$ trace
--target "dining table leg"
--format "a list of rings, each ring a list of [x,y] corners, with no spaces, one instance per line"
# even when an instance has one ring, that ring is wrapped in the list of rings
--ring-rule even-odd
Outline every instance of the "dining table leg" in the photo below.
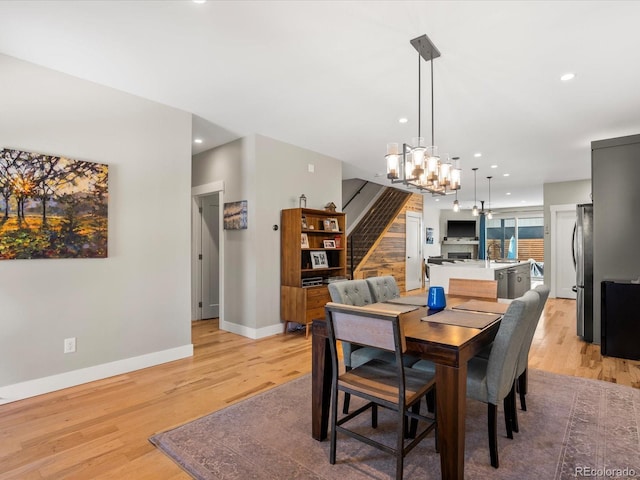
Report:
[[[440,364],[436,364],[436,382],[437,428],[441,462],[442,480],[462,480],[464,475],[465,427],[466,401],[466,388],[467,366],[464,361],[459,367],[453,367]]]
[[[322,320],[314,320],[312,327],[312,436],[315,440],[322,441],[327,438],[330,404],[331,384],[332,368],[329,343],[326,331],[326,323]]]

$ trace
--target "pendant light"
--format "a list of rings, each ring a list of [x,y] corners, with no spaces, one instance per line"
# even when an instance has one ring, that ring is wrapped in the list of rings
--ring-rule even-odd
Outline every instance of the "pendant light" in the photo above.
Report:
[[[457,198],[457,191],[456,189],[455,196],[455,200],[453,203],[453,211],[457,213],[458,211],[459,213],[460,207],[459,202]]]
[[[441,160],[438,155],[434,137],[434,100],[433,59],[440,57],[440,52],[425,34],[409,41],[418,53],[418,136],[413,138],[412,145],[404,143],[401,150],[398,143],[388,143],[386,156],[387,168],[387,178],[393,183],[399,183],[438,195],[446,195],[448,191],[457,191],[461,186],[460,170],[452,164],[450,160]],[[422,60],[430,62],[431,72],[431,145],[426,145],[421,132],[421,64]]]
[[[491,182],[492,176],[488,176],[487,178],[489,182],[489,186],[488,203],[488,210],[487,217],[488,219],[492,219],[493,218],[493,214],[491,210]]]
[[[473,172],[474,170],[474,204],[472,210],[472,215],[474,216],[478,216],[479,214],[476,198],[477,186],[477,173],[478,167],[472,168]]]

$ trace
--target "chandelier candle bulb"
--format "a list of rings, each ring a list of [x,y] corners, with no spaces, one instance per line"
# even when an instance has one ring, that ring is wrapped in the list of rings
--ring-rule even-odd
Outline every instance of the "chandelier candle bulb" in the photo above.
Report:
[[[399,154],[398,143],[387,143],[387,153],[386,157],[387,161],[387,178],[392,179],[398,178],[399,162]]]

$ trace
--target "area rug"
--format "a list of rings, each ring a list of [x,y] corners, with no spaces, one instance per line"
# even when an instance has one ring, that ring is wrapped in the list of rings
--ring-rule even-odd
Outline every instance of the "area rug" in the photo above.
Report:
[[[583,477],[602,479],[617,478],[640,478],[640,390],[604,382],[558,375],[533,370],[529,376],[528,412],[518,411],[520,430],[512,439],[507,439],[501,410],[498,424],[500,469],[490,467],[486,423],[487,405],[471,400],[467,402],[465,465],[465,478],[476,480],[492,479],[572,479]],[[329,441],[317,442],[311,438],[310,410],[311,400],[311,378],[306,376],[247,400],[153,437],[149,440],[196,479],[349,479],[387,479],[395,476],[395,461],[390,455],[350,438],[338,436],[337,464],[329,465]],[[404,479],[441,478],[439,457],[434,448],[434,439],[432,435],[421,442],[405,459]],[[394,418],[382,409],[376,436],[392,444]],[[366,413],[354,421],[361,422],[362,431],[371,434]]]

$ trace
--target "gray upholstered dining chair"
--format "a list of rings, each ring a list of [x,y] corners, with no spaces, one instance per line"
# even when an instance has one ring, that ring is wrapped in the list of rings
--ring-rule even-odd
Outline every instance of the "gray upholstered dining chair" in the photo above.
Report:
[[[526,404],[525,397],[528,387],[527,382],[528,360],[530,350],[535,333],[537,327],[550,292],[550,288],[545,285],[539,285],[534,289],[540,296],[538,306],[531,322],[527,330],[525,339],[519,357],[516,373],[517,385],[517,389],[519,396],[522,410],[526,412]],[[517,420],[515,426],[515,431],[518,431]]]
[[[387,313],[373,313],[361,310],[357,307],[328,303],[325,307],[328,334],[332,362],[330,463],[335,465],[338,433],[345,434],[395,456],[396,460],[396,480],[401,480],[403,476],[403,461],[405,456],[436,427],[435,418],[420,414],[420,402],[435,386],[435,375],[417,370],[405,369],[402,357],[407,347],[400,324],[400,316]],[[364,436],[361,429],[347,428],[346,424],[370,408],[372,409],[372,427],[377,429],[377,409],[378,405],[395,412],[396,423],[395,434],[395,445],[383,444],[371,437]],[[340,375],[338,367],[337,341],[352,343],[384,351],[394,356],[394,362],[387,362],[376,359],[370,360]],[[339,391],[362,398],[366,403],[351,413],[339,419],[337,403]],[[415,432],[414,438],[405,441],[407,418],[413,422],[424,421],[420,433]]]
[[[332,302],[341,304],[357,306],[363,306],[375,303],[372,296],[368,283],[364,280],[347,280],[328,284],[328,288]],[[377,358],[383,359],[389,361],[393,361],[395,357],[387,352],[371,347],[367,348],[363,348],[358,345],[353,345],[349,342],[343,342],[342,346],[344,358],[344,365],[348,369],[358,366],[372,359]]]
[[[467,367],[467,396],[488,405],[488,430],[491,465],[498,469],[499,463],[497,447],[497,408],[499,401],[503,402],[505,413],[505,423],[508,437],[513,438],[512,432],[513,420],[513,406],[515,402],[515,390],[514,386],[519,355],[527,332],[526,325],[536,313],[540,295],[531,289],[521,297],[512,301],[502,319],[491,349],[488,359],[477,356],[469,360]],[[436,371],[433,362],[421,360],[411,368],[428,372]]]
[[[525,396],[527,392],[528,384],[527,380],[528,366],[528,358],[534,335],[542,313],[550,292],[550,287],[541,285],[532,290],[538,293],[539,297],[539,301],[536,309],[528,319],[526,323],[523,327],[526,331],[522,346],[519,355],[516,369],[515,384],[515,390],[519,395],[522,410],[526,412],[526,403]],[[518,432],[519,428],[515,394],[509,397],[511,404],[509,409],[505,411],[505,415],[510,412],[511,420],[511,427],[514,432]],[[483,358],[488,358],[490,354],[490,347],[478,355]]]
[[[400,297],[400,292],[395,279],[393,276],[381,276],[377,277],[372,277],[365,279],[370,289],[372,296],[374,302],[385,302],[392,299]]]

